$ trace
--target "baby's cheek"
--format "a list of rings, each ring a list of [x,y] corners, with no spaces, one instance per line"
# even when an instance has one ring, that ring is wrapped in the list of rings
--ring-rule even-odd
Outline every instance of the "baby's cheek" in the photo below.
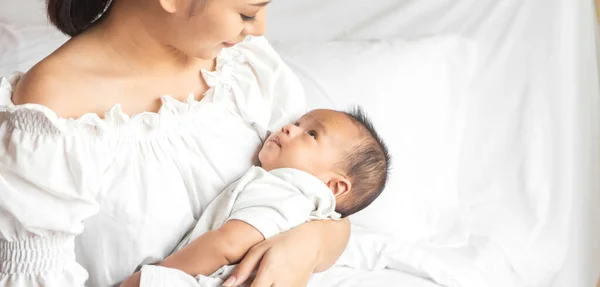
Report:
[[[313,157],[314,155],[303,150],[298,150],[292,155],[293,159],[290,159],[290,164],[294,165],[292,167],[306,171],[311,170],[312,166],[315,161]]]
[[[268,152],[266,149],[263,149],[259,151],[258,156],[258,161],[261,163],[267,163],[269,161],[269,157]]]

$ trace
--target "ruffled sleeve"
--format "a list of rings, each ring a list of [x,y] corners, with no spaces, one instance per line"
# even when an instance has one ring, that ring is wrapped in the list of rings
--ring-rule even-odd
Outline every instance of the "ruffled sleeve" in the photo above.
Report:
[[[89,274],[75,261],[74,242],[75,236],[81,233],[83,229],[82,221],[97,212],[98,208],[95,198],[100,163],[92,156],[93,145],[91,138],[79,133],[73,125],[85,125],[84,121],[73,122],[58,118],[53,112],[42,106],[32,104],[15,106],[10,103],[12,88],[11,82],[3,78],[0,85],[0,103],[4,104],[0,116],[0,286],[83,286]],[[19,77],[13,77],[11,81],[17,81]]]
[[[255,127],[263,139],[268,131],[276,130],[302,116],[305,112],[306,107],[304,91],[298,78],[272,47],[264,37],[255,37],[249,36],[241,43],[231,48],[222,51],[218,60],[218,72],[203,72],[207,82],[215,91],[212,96],[214,101],[227,97],[221,95],[230,93],[239,110],[240,115],[250,124]]]
[[[251,66],[256,72],[258,82],[265,97],[269,100],[272,105],[268,130],[276,130],[289,123],[297,119],[305,113],[306,106],[304,90],[299,79],[268,42],[265,37],[247,37],[249,38],[237,47],[246,55]]]

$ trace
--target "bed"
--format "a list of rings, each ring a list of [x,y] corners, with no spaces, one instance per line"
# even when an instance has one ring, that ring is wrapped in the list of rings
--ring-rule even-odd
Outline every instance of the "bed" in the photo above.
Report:
[[[309,107],[343,108],[358,103],[370,113],[391,145],[395,160],[391,181],[383,196],[370,208],[352,217],[353,230],[348,249],[332,269],[314,276],[308,286],[405,286],[410,287],[469,286],[595,286],[600,270],[600,181],[599,125],[600,83],[598,71],[597,27],[592,1],[526,0],[304,0],[300,1],[274,1],[269,9],[268,38],[300,78],[307,94]],[[29,0],[16,3],[0,2],[0,74],[26,70],[67,39],[48,27],[39,0]]]
[[[347,267],[336,267],[324,273],[315,275],[307,287],[317,287],[326,286],[335,287],[358,286],[391,286],[414,287],[435,287],[439,285],[428,279],[408,273],[385,269],[372,271],[358,270]]]

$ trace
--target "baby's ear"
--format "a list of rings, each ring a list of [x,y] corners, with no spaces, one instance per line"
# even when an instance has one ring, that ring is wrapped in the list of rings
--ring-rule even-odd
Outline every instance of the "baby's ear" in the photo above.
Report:
[[[349,179],[344,176],[340,174],[338,174],[333,178],[328,181],[327,184],[330,189],[333,193],[336,198],[340,198],[345,196],[350,192],[352,185],[352,184]]]

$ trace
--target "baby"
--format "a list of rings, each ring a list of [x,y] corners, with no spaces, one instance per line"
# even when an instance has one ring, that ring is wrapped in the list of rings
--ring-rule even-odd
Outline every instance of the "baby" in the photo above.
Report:
[[[233,270],[232,264],[239,262],[252,246],[265,239],[295,227],[309,220],[337,219],[349,216],[365,208],[377,198],[384,188],[388,176],[390,156],[385,145],[361,109],[357,109],[349,113],[327,110],[315,110],[306,114],[293,124],[288,125],[270,135],[259,152],[260,167],[254,167],[226,188],[205,210],[193,231],[185,238],[170,256],[156,266],[148,265],[143,267],[141,277],[144,286],[158,285],[162,282],[174,283],[172,278],[166,278],[168,272],[155,272],[157,268],[169,267],[171,271],[184,272],[196,277],[197,286],[229,286],[235,282],[224,282]],[[140,275],[138,271],[121,286],[139,286]]]

